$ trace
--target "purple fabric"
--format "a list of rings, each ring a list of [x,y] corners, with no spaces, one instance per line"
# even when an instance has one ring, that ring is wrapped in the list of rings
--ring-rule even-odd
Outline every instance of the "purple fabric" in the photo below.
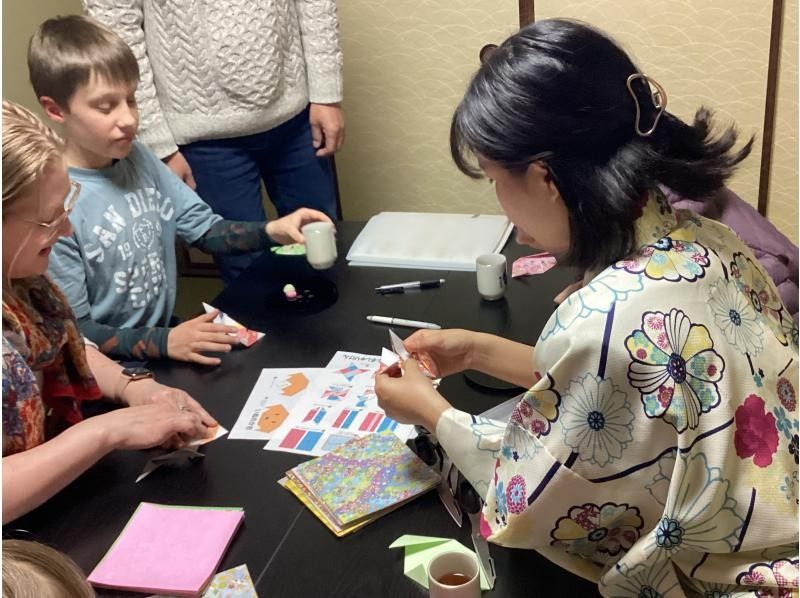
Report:
[[[798,318],[798,248],[755,209],[728,188],[722,187],[705,201],[687,200],[668,189],[664,189],[669,202],[674,208],[690,210],[699,215],[719,221],[731,228],[745,243],[752,251],[776,284],[781,298],[796,322]]]

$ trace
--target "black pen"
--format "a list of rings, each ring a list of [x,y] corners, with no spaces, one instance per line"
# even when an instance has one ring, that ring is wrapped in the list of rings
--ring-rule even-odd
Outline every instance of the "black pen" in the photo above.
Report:
[[[404,293],[408,290],[417,290],[434,288],[438,288],[445,283],[445,279],[434,279],[436,280],[421,281],[417,281],[380,286],[375,288],[375,291],[380,294],[389,294]]]

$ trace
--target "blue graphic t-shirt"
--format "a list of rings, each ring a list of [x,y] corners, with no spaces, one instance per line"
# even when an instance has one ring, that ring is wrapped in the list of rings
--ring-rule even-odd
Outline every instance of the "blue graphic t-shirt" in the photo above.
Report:
[[[61,238],[54,248],[50,260],[49,273],[65,294],[77,318],[88,316],[96,322],[120,328],[166,326],[172,316],[176,297],[176,265],[175,246],[176,234],[190,245],[202,237],[215,222],[221,220],[201,198],[178,178],[145,145],[135,142],[129,156],[109,167],[97,170],[69,168],[70,177],[81,184],[81,192],[70,218],[74,230],[71,236]]]

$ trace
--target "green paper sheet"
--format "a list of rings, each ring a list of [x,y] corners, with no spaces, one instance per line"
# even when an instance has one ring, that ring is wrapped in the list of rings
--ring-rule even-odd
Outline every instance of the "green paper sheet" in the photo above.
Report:
[[[457,540],[446,538],[411,535],[403,535],[392,543],[388,548],[404,548],[405,553],[404,568],[404,574],[427,589],[428,585],[427,570],[429,562],[435,557],[444,552],[458,552],[475,555],[474,551],[466,547]],[[482,570],[481,573],[481,590],[489,590],[489,584]]]

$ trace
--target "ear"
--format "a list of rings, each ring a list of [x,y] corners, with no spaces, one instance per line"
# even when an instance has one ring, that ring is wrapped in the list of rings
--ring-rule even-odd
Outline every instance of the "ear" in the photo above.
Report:
[[[64,116],[67,111],[60,106],[54,99],[48,96],[40,96],[38,99],[47,117],[51,120],[58,123],[62,123],[64,119]]]
[[[557,200],[562,198],[557,188],[551,172],[544,162],[536,161],[529,165],[526,175],[530,184],[535,185],[540,193],[543,191],[548,198],[552,200]]]

